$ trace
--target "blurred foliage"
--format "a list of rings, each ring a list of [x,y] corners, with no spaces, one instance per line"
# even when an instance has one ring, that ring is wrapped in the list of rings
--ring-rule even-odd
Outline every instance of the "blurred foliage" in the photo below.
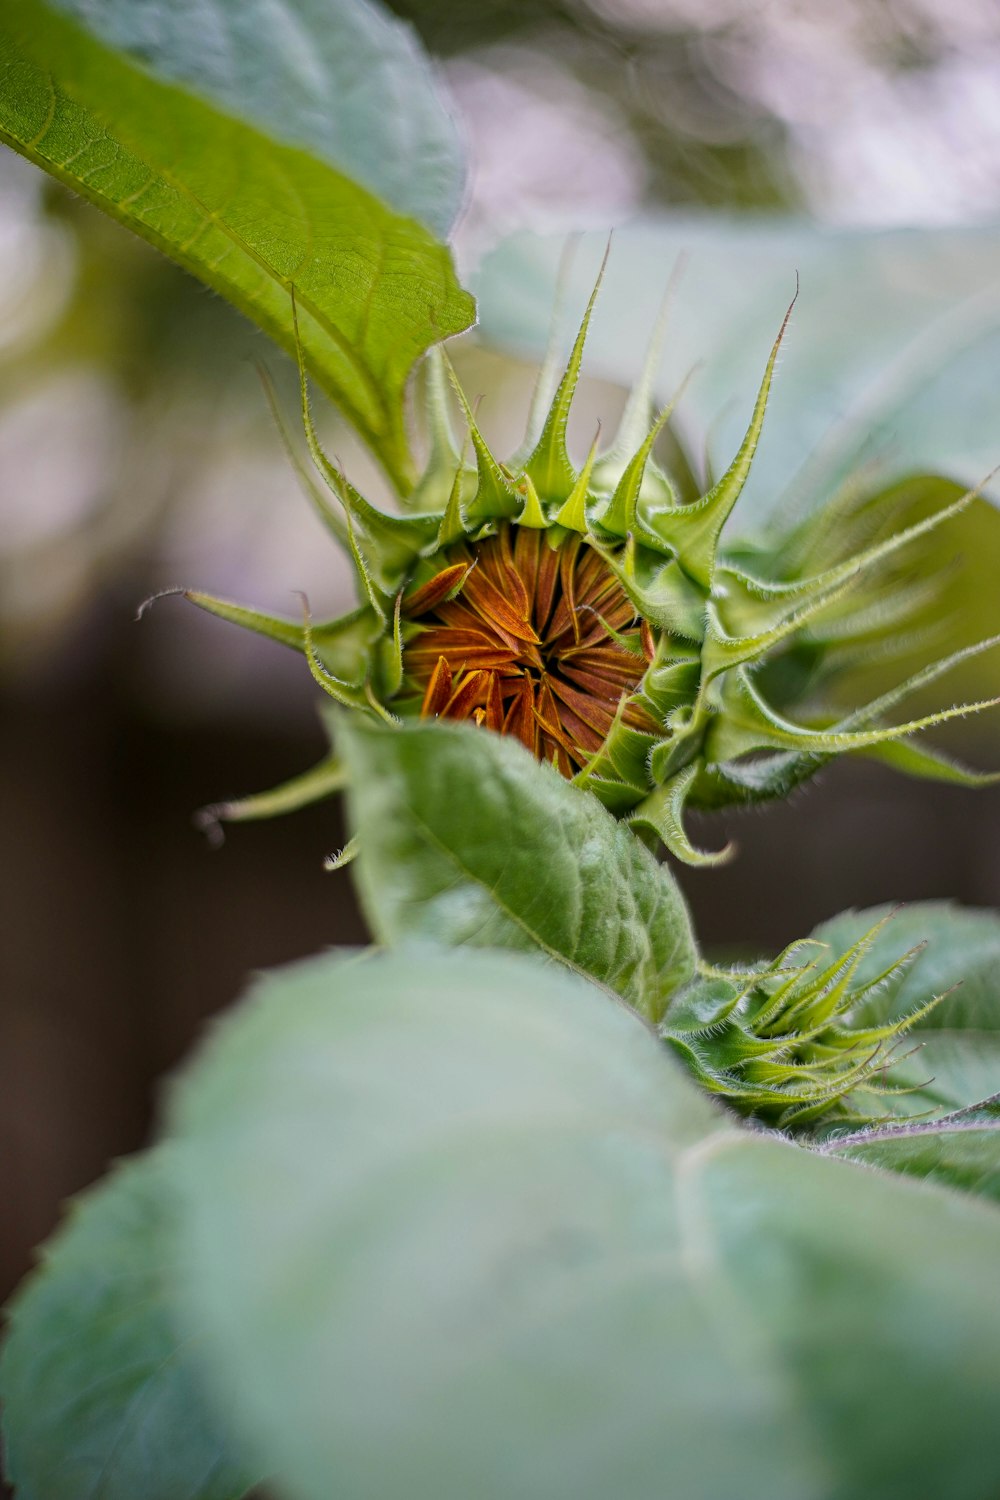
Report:
[[[748,6],[744,0],[485,0],[472,8],[446,0],[392,0],[392,9],[415,24],[431,51],[454,63],[471,56],[500,73],[509,72],[555,100],[570,79],[621,125],[642,161],[645,181],[634,208],[671,205],[810,210],[823,219],[929,223],[988,217],[1000,202],[1000,120],[993,105],[1000,48],[1000,12],[987,0],[960,0],[944,8],[931,0],[841,0],[836,6],[809,6],[790,0]]]
[[[185,273],[52,180],[40,177],[39,216],[72,240],[73,269],[72,292],[61,315],[29,349],[6,351],[0,363],[0,385],[32,374],[54,358],[97,360],[136,395],[147,393],[175,364],[181,364],[190,378],[193,373],[209,379],[225,372],[231,345],[242,327],[238,314],[223,300],[206,294]]]
[[[151,549],[156,527],[188,457],[204,447],[204,435],[191,428],[179,445],[170,416],[178,416],[178,401],[205,409],[231,376],[246,336],[241,321],[228,305],[201,292],[189,277],[103,216],[6,154],[0,165],[0,205],[8,232],[16,229],[30,251],[31,276],[21,293],[24,331],[0,345],[0,503],[4,540],[0,552],[0,669],[23,671],[47,652],[94,591],[107,587],[127,566],[126,558]]]
[[[17,237],[33,270],[21,292],[22,328],[0,346],[0,674],[28,677],[58,652],[80,650],[80,628],[101,596],[119,597],[131,608],[185,566],[197,582],[234,589],[240,573],[287,565],[282,587],[318,583],[294,562],[311,548],[310,522],[266,405],[254,364],[263,359],[289,394],[295,390],[290,363],[228,304],[115,223],[7,153],[0,160],[0,214],[4,228]],[[261,512],[265,500],[272,515],[265,525]]]
[[[651,203],[778,209],[799,207],[803,199],[788,162],[788,132],[781,122],[717,71],[704,40],[731,27],[711,24],[711,7],[703,20],[661,8],[661,14],[630,17],[627,8],[597,7],[575,0],[487,0],[473,7],[458,6],[451,0],[394,0],[391,8],[416,26],[430,50],[445,58],[504,45],[558,61],[596,98],[609,102],[624,121],[646,167],[645,197]],[[520,58],[508,54],[509,66],[516,72]]]

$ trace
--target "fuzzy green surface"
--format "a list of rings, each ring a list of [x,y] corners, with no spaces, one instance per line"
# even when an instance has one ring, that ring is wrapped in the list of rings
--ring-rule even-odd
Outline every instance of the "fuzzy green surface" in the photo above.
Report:
[[[994,1294],[1000,1213],[976,1201],[728,1126],[639,1020],[578,977],[518,955],[419,948],[352,962],[331,955],[268,977],[226,1022],[177,1090],[172,1111],[183,1236],[194,1275],[185,1290],[188,1325],[207,1333],[206,1374],[248,1442],[294,1500],[346,1497],[523,1500],[644,1500],[652,1493],[747,1500],[901,1500],[983,1500],[1000,1486],[1000,1307]]]
[[[6,1475],[21,1500],[240,1500],[260,1475],[247,1465],[204,1401],[196,1359],[198,1336],[181,1335],[175,1326],[174,1304],[182,1271],[177,1257],[174,1203],[160,1152],[119,1164],[105,1180],[73,1202],[62,1227],[43,1249],[41,1266],[29,1276],[7,1309],[8,1328],[0,1367]]]
[[[630,830],[548,767],[538,764],[518,743],[459,724],[417,723],[394,728],[342,713],[336,733],[348,778],[347,813],[359,847],[355,871],[366,914],[378,939],[394,943],[423,936],[455,947],[512,948],[550,957],[602,983],[655,1023],[661,1018],[676,990],[695,974],[696,948],[684,900],[667,866],[659,864]]]

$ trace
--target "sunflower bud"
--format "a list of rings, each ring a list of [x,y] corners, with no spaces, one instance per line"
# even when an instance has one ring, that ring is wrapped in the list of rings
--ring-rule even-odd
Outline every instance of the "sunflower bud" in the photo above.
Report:
[[[649,398],[654,357],[627,408],[622,430],[603,454],[596,439],[580,469],[570,459],[565,435],[600,277],[561,378],[519,455],[503,463],[492,453],[454,373],[439,350],[429,357],[425,382],[431,459],[401,514],[386,514],[367,502],[324,452],[313,428],[305,372],[301,371],[302,416],[312,459],[328,493],[309,483],[319,514],[353,561],[361,603],[343,618],[323,622],[279,620],[199,593],[188,596],[202,607],[301,650],[321,688],[339,704],[390,719],[412,716],[462,719],[486,733],[507,734],[690,864],[718,863],[730,852],[706,853],[694,848],[684,828],[685,809],[753,803],[785,795],[832,757],[846,752],[879,753],[913,773],[976,785],[990,779],[943,761],[911,738],[931,725],[990,705],[969,703],[902,723],[885,722],[898,703],[961,659],[997,643],[992,640],[932,663],[881,697],[845,715],[823,695],[834,675],[897,641],[935,606],[936,582],[909,578],[899,568],[900,554],[970,503],[974,490],[913,525],[894,526],[896,499],[842,499],[767,550],[725,547],[722,534],[743,490],[759,440],[777,354],[791,307],[770,353],[745,436],[727,470],[696,499],[681,500],[652,451],[673,407],[653,418]],[[334,758],[277,791],[210,811],[216,818],[265,816],[334,791],[343,779]],[[474,463],[456,451],[448,415],[448,378],[461,408]]]
[[[881,973],[866,982],[857,978],[861,965],[894,913],[888,914],[844,953],[832,955],[827,945],[812,938],[792,943],[774,962],[740,970],[702,969],[701,974],[673,998],[660,1032],[702,1086],[743,1115],[782,1130],[876,1123],[894,1111],[890,1101],[920,1088],[890,1081],[907,1034],[946,997],[941,993],[897,1019],[878,1025],[859,1024],[866,1002],[900,978],[924,949],[923,943],[902,954]]]

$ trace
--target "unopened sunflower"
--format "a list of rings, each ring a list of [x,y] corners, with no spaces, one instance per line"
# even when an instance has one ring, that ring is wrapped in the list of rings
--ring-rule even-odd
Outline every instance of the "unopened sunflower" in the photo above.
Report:
[[[567,425],[596,294],[595,288],[561,380],[518,455],[503,462],[490,451],[461,387],[440,351],[429,356],[424,381],[431,444],[428,465],[399,514],[385,514],[363,498],[321,447],[311,419],[305,371],[301,372],[302,412],[311,456],[326,490],[309,483],[319,513],[353,562],[361,602],[342,618],[321,622],[278,619],[194,591],[194,603],[303,652],[319,685],[340,705],[393,720],[415,716],[463,720],[481,732],[507,735],[688,863],[716,863],[727,855],[696,850],[684,829],[684,810],[754,803],[785,795],[832,757],[850,751],[881,755],[911,773],[974,784],[993,779],[948,763],[914,739],[923,728],[990,705],[968,703],[898,724],[886,720],[901,701],[965,657],[997,644],[993,639],[933,662],[877,699],[846,714],[828,696],[835,675],[908,639],[936,603],[938,582],[900,568],[906,549],[967,506],[974,490],[912,525],[896,525],[908,498],[894,489],[872,499],[844,496],[768,548],[727,547],[722,535],[750,472],[786,319],[771,351],[744,439],[726,471],[697,498],[683,501],[653,452],[673,406],[654,418],[649,399],[652,358],[607,452],[595,441],[580,468],[567,452]],[[209,820],[268,816],[332,793],[343,781],[335,756],[275,791],[210,809]],[[449,375],[474,461],[459,455],[449,426]]]

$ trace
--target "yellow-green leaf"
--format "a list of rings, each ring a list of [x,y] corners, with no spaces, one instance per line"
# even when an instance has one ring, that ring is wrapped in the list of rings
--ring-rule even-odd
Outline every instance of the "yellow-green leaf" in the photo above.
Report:
[[[189,0],[182,8],[162,0],[89,6],[74,0],[22,0],[0,17],[0,138],[157,246],[226,297],[289,349],[294,345],[290,289],[296,292],[302,343],[313,373],[376,453],[398,488],[413,482],[402,412],[403,388],[414,363],[429,345],[470,324],[474,304],[457,286],[449,252],[413,214],[441,229],[450,217],[460,180],[456,161],[448,168],[450,128],[431,91],[428,67],[376,9],[360,0],[281,0],[277,6],[231,0]],[[351,107],[330,102],[347,90]],[[403,190],[409,178],[425,186]]]

